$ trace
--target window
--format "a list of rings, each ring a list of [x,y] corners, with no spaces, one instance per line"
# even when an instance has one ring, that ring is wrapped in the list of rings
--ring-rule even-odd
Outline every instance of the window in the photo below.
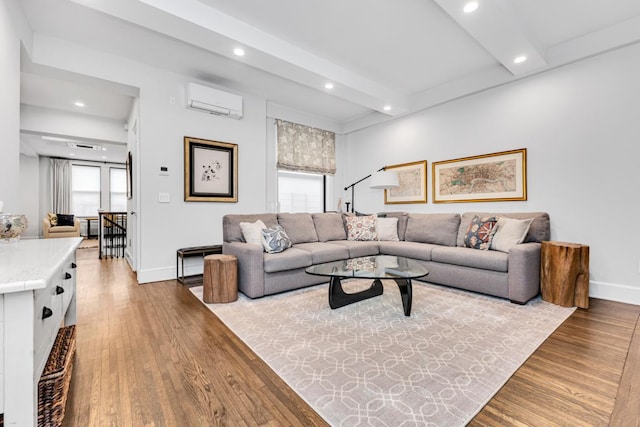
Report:
[[[114,168],[110,168],[110,208],[111,212],[126,212],[127,206],[126,169]]]
[[[322,212],[324,209],[324,194],[325,180],[323,175],[278,170],[278,192],[279,212]]]
[[[77,216],[95,216],[100,208],[101,190],[101,179],[100,181],[101,168],[97,166],[72,165],[72,187],[71,202],[72,212]]]

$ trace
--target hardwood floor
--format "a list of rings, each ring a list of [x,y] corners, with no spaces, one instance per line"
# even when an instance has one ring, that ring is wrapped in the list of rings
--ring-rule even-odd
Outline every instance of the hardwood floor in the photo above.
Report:
[[[124,259],[97,259],[97,249],[78,250],[78,309],[77,352],[63,426],[304,426],[327,425],[324,421],[183,286],[174,280],[138,286]],[[640,417],[640,327],[638,323],[640,307],[599,300],[591,300],[591,309],[578,309],[531,357],[469,424],[475,426],[513,425],[542,426],[562,425],[579,426],[638,426]]]

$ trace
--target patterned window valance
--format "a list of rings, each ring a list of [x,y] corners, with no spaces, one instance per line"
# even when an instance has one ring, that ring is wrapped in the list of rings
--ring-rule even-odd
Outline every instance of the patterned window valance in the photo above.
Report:
[[[276,123],[277,129],[277,168],[286,170],[332,175],[336,172],[335,159],[335,133],[324,130],[284,121],[277,119]]]

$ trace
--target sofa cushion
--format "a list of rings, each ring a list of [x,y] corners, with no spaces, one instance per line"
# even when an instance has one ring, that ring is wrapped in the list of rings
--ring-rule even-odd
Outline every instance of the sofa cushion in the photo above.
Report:
[[[512,247],[521,243],[522,243],[527,234],[533,220],[532,218],[523,220],[503,217],[499,217],[497,221],[497,227],[491,243],[491,249],[505,252],[509,252]]]
[[[349,250],[344,246],[330,243],[318,242],[314,242],[310,243],[305,243],[297,244],[293,247],[311,253],[312,259],[312,263],[316,264],[346,259],[349,258]]]
[[[239,225],[243,235],[244,242],[258,245],[262,245],[262,230],[267,228],[262,220],[258,220],[254,222],[240,222]]]
[[[57,220],[57,226],[69,226],[74,227],[74,215],[72,214],[58,214],[60,213],[56,214]]]
[[[312,242],[317,242],[318,238],[313,220],[311,214],[307,213],[279,213],[277,215],[278,223],[285,229],[293,244]]]
[[[312,217],[319,242],[324,242],[334,240],[346,240],[347,236],[344,225],[342,215],[337,213],[313,213]]]
[[[376,227],[376,215],[369,215],[367,216],[344,216],[347,233],[347,240],[356,241],[368,241],[377,240]]]
[[[76,230],[75,226],[56,226],[50,228],[49,231],[50,234],[57,233],[65,233],[72,232],[76,231]]]
[[[429,243],[446,246],[455,246],[458,231],[460,224],[460,216],[456,213],[451,214],[410,214],[408,219],[405,240],[414,242]]]
[[[476,215],[468,226],[464,241],[464,246],[475,249],[486,250],[490,248],[493,237],[496,230],[496,225],[497,221],[496,217],[480,217]]]
[[[53,227],[58,225],[58,222],[57,215],[54,213],[49,212],[47,215],[48,215],[48,220],[51,226]]]
[[[386,218],[398,218],[398,237],[400,241],[405,240],[405,236],[409,214],[405,212],[384,212]]]
[[[244,214],[242,215],[234,214],[223,215],[223,242],[245,242],[239,223],[242,222],[253,222],[260,220],[268,227],[278,224],[276,214]]]
[[[349,257],[351,258],[376,255],[379,254],[379,248],[378,241],[358,241],[343,240],[339,241],[332,241],[331,244],[339,245],[343,246],[347,248],[349,252]]]
[[[264,270],[266,273],[270,273],[301,268],[305,268],[312,265],[312,256],[310,252],[295,248],[292,247],[280,253],[274,254],[264,253]]]
[[[464,247],[464,236],[466,232],[466,227],[475,215],[482,216],[487,216],[504,217],[518,219],[524,219],[533,218],[531,225],[525,238],[524,243],[531,242],[540,242],[550,240],[550,222],[549,215],[544,212],[529,212],[507,213],[475,212],[469,212],[462,214],[460,229],[458,235],[457,246]]]
[[[398,232],[398,218],[394,218],[378,217],[376,220],[376,231],[378,240],[385,241],[399,241]]]
[[[280,224],[275,226],[261,230],[261,241],[263,247],[267,253],[279,253],[292,246],[292,242]]]
[[[379,248],[381,254],[400,256],[427,261],[431,261],[431,250],[438,245],[435,245],[426,243],[408,242],[380,241]]]
[[[508,272],[508,254],[497,251],[482,251],[469,248],[459,247],[449,247],[437,246],[432,249],[431,253],[432,261],[437,262],[494,271],[501,272]]]

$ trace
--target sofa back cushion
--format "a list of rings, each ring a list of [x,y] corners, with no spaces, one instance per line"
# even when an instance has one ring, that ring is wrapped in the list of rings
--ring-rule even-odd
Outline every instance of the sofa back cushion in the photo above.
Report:
[[[405,240],[415,242],[436,244],[446,246],[456,246],[457,233],[460,226],[460,215],[456,213],[446,214],[421,214],[411,213],[408,218],[405,236]]]
[[[268,228],[278,224],[276,214],[244,214],[240,215],[234,214],[231,214],[223,216],[223,238],[224,242],[245,242],[242,231],[239,224],[242,222],[254,223],[260,219]]]
[[[314,213],[312,216],[313,221],[317,235],[318,240],[322,242],[338,240],[346,240],[347,238],[343,220],[342,214],[338,213]]]
[[[489,216],[513,218],[521,220],[531,218],[533,219],[523,243],[532,242],[541,242],[546,240],[550,240],[550,219],[548,213],[542,212],[529,212],[507,213],[469,212],[462,214],[457,240],[457,246],[464,247],[464,238],[467,229],[474,216]]]
[[[310,213],[279,213],[277,216],[278,223],[283,227],[293,244],[316,242],[318,241],[318,236],[316,232],[313,219]]]

